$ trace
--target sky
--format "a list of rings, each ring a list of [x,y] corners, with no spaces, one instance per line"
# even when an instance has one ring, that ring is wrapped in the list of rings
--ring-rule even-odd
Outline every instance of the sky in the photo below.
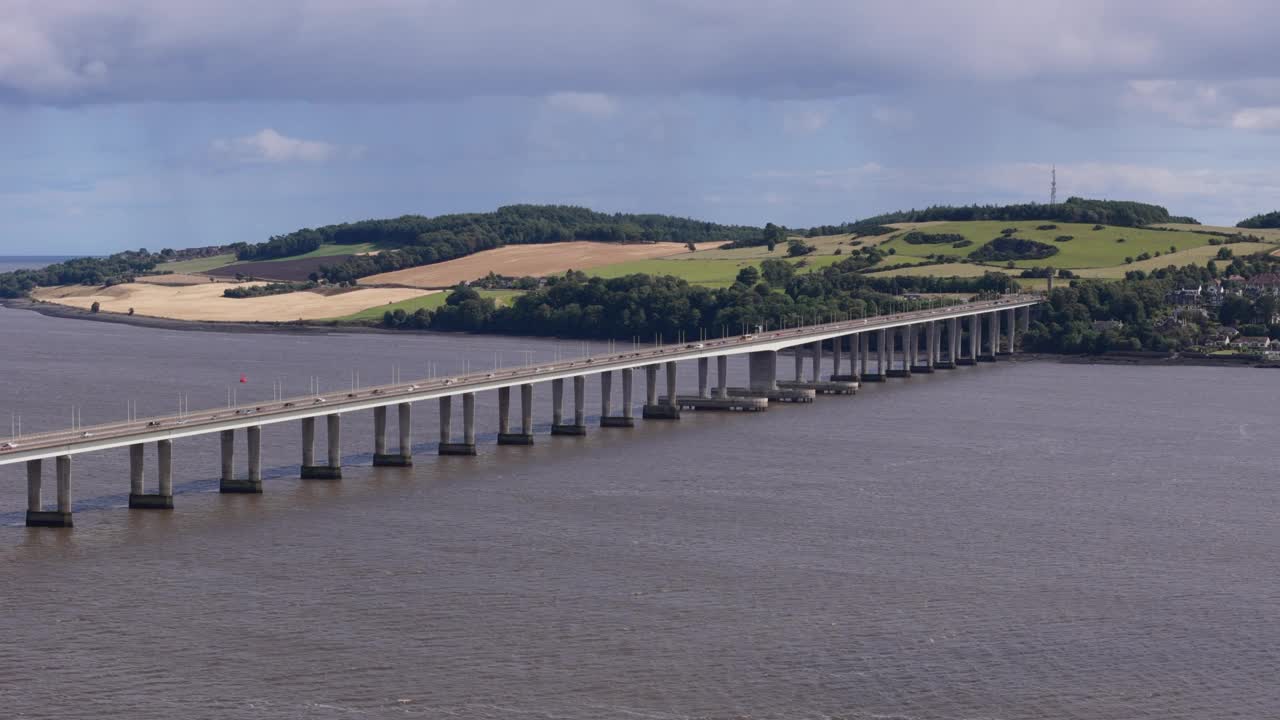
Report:
[[[661,212],[728,223],[835,224],[897,209],[943,204],[1048,201],[1050,168],[1056,164],[1059,200],[1071,195],[1152,202],[1215,225],[1280,208],[1280,86],[1280,3],[1251,0],[1073,0],[360,0],[0,0],[0,254],[72,254],[259,241],[303,227],[411,213],[483,212],[510,203],[565,203],[611,212]]]

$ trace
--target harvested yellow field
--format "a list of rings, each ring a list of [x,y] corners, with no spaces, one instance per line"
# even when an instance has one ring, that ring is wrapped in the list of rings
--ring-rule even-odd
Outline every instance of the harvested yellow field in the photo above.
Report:
[[[510,245],[439,263],[380,274],[361,279],[361,285],[394,285],[417,288],[445,288],[484,277],[490,272],[510,276],[543,276],[561,273],[571,269],[582,270],[629,261],[659,258],[684,254],[693,257],[683,244],[671,243],[622,244],[575,241],[545,244]],[[701,250],[716,247],[724,243],[704,243],[697,245]]]
[[[905,276],[968,277],[980,277],[988,272],[1002,272],[1006,274],[1015,275],[1022,270],[1010,270],[1005,268],[967,263],[947,263],[904,267],[890,270],[876,271],[868,274],[879,277]]]
[[[137,277],[134,282],[157,285],[178,286],[186,286],[200,284],[207,284],[220,281],[206,275],[183,273],[167,273],[169,274],[142,276]],[[226,278],[220,282],[230,282]]]
[[[39,289],[32,294],[35,299],[89,310],[95,301],[103,312],[128,313],[131,307],[137,315],[189,321],[242,322],[282,322],[325,319],[346,316],[374,307],[403,301],[429,294],[417,289],[389,288],[365,288],[329,295],[306,291],[253,298],[237,299],[222,297],[227,284],[206,282],[200,284],[180,286],[133,283],[104,287],[66,286]]]

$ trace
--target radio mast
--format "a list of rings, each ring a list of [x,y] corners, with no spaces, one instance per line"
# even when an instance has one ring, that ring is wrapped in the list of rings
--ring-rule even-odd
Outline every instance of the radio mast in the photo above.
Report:
[[[1056,164],[1053,164],[1051,171],[1050,205],[1056,205]]]

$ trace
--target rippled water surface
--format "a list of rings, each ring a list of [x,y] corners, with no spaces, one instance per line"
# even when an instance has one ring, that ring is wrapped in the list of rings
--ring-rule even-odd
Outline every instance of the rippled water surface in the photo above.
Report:
[[[215,437],[175,441],[176,511],[128,511],[127,450],[75,458],[75,530],[22,528],[25,487],[21,466],[0,469],[0,717],[123,718],[1267,718],[1280,716],[1280,590],[1275,407],[1280,374],[1249,369],[1113,367],[1012,362],[914,378],[756,415],[687,413],[679,422],[640,422],[635,430],[592,429],[587,438],[539,438],[534,448],[495,447],[495,397],[479,397],[480,457],[437,458],[434,404],[415,405],[416,468],[372,469],[369,413],[344,416],[344,481],[300,482],[296,425],[270,426],[263,432],[268,479],[262,496],[219,496]],[[76,404],[88,424],[121,417],[128,398],[144,412],[170,412],[185,391],[193,408],[224,404],[227,384],[247,372],[240,399],[270,398],[273,379],[300,393],[315,375],[329,388],[387,380],[395,364],[403,376],[501,364],[581,352],[581,344],[505,338],[187,333],[49,318],[0,308],[0,413],[20,412],[29,431],[66,425]],[[537,421],[550,422],[549,392],[539,387]],[[589,384],[588,409],[598,411],[596,385]]]

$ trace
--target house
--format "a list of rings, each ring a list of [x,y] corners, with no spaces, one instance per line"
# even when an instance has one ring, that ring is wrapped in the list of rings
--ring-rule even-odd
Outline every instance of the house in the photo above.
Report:
[[[1267,350],[1271,346],[1271,341],[1268,337],[1243,336],[1236,339],[1233,346],[1241,350],[1261,352]]]
[[[1264,295],[1280,295],[1280,274],[1274,273],[1263,273],[1244,280],[1243,283],[1245,294],[1251,297],[1256,297]]]
[[[1236,329],[1229,327],[1219,327],[1206,335],[1201,344],[1212,346],[1225,347],[1230,346],[1232,339],[1239,334]]]
[[[1174,305],[1183,306],[1194,306],[1200,304],[1202,296],[1202,286],[1197,286],[1193,288],[1181,288],[1170,292],[1166,297],[1166,302]]]

